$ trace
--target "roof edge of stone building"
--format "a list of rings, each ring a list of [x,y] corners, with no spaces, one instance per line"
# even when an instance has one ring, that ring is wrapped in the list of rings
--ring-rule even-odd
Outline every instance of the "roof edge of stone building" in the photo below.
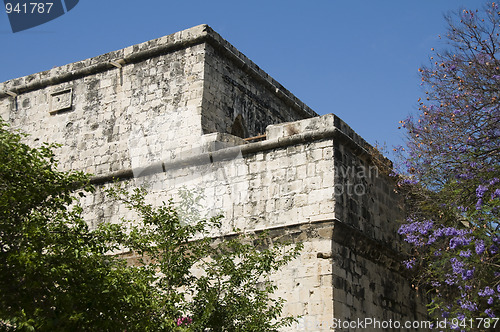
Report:
[[[207,25],[203,25],[207,30],[207,41],[213,46],[223,53],[226,57],[230,58],[245,72],[263,83],[277,95],[281,98],[285,97],[310,117],[318,116],[319,115],[287,89],[273,78],[226,40],[209,26]]]
[[[301,109],[310,116],[318,116],[315,112],[269,75],[206,24],[202,24],[197,26],[152,40],[107,53],[83,60],[61,66],[45,71],[9,80],[0,84],[0,98],[18,95],[27,92],[66,82],[97,73],[107,71],[114,68],[138,62],[206,42],[220,51],[234,62],[247,73],[265,84],[277,94],[283,96]]]
[[[57,67],[41,72],[10,80],[0,83],[0,98],[8,95],[19,94],[66,82],[93,74],[106,71],[126,64],[135,63],[193,45],[201,43],[207,38],[206,25],[200,25],[188,29],[155,39],[83,60]]]

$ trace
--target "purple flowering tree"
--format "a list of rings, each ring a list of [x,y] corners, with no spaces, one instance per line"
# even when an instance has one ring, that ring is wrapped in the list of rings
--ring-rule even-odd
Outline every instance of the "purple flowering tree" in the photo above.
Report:
[[[399,147],[402,162],[399,168],[399,188],[406,196],[408,219],[399,231],[411,246],[410,259],[404,263],[416,273],[415,285],[427,289],[433,301],[429,307],[431,314],[440,317],[458,318],[449,327],[464,330],[478,328],[470,321],[481,317],[493,320],[500,315],[500,274],[498,252],[500,245],[499,219],[500,212],[500,10],[497,4],[489,3],[481,10],[462,10],[447,17],[449,25],[448,33],[444,38],[449,44],[442,50],[432,50],[431,63],[419,70],[425,90],[425,97],[419,100],[419,112],[401,122],[401,127],[406,131],[407,139],[406,147]]]

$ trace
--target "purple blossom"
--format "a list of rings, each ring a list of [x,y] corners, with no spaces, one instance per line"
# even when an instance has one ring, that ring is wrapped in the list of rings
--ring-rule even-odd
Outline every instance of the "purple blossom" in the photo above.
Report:
[[[425,222],[421,222],[420,227],[420,232],[421,234],[425,234],[433,228],[434,223],[431,221],[423,221]]]
[[[493,199],[499,197],[500,197],[500,189],[496,189],[491,195],[491,199]]]
[[[469,172],[465,173],[457,175],[458,178],[460,179],[464,179],[469,180],[474,178],[476,176],[472,173]]]
[[[490,317],[493,318],[495,318],[495,316],[492,310],[488,308],[488,310],[487,308],[484,312]]]
[[[415,259],[409,259],[411,260],[407,260],[403,262],[405,265],[407,269],[411,269],[413,268],[415,263]]]
[[[432,229],[433,225],[433,221],[424,221],[422,222],[413,222],[403,225],[399,228],[398,233],[406,236],[405,241],[409,243],[413,244],[417,246],[421,246],[424,244],[422,238],[420,234],[424,235],[428,233]]]
[[[435,236],[431,235],[432,236],[429,236],[427,243],[427,245],[430,245],[436,241],[437,239]]]
[[[451,239],[449,244],[451,249],[455,249],[458,246],[464,246],[468,245],[471,241],[472,239],[469,237],[465,237],[461,235],[460,236],[456,236]]]
[[[478,240],[477,242],[476,240],[475,248],[476,254],[480,255],[485,251],[485,247],[484,242],[483,240]]]
[[[477,198],[481,198],[485,195],[484,194],[488,189],[487,187],[483,185],[479,185],[476,190],[476,194]]]
[[[454,257],[450,259],[450,261],[452,265],[453,272],[456,274],[460,274],[463,272],[464,264],[463,262],[458,260],[458,259]]]
[[[483,202],[482,198],[479,198],[476,204],[476,210],[480,210],[483,204]]]
[[[431,285],[434,287],[440,287],[441,285],[441,283],[437,281],[431,281]]]
[[[472,232],[471,230],[458,230],[452,227],[448,227],[444,229],[444,234],[447,236],[463,236]]]
[[[455,284],[455,277],[449,274],[444,275],[446,276],[445,283],[449,285],[451,285]]]
[[[477,304],[475,302],[469,301],[463,301],[459,300],[460,303],[461,301],[461,308],[465,309],[469,311],[476,311],[477,309]]]
[[[465,273],[462,273],[462,279],[464,280],[468,280],[472,279],[473,276],[475,271],[475,267],[471,268],[473,269],[467,270],[466,269]]]
[[[487,285],[484,289],[479,291],[478,294],[478,295],[482,297],[491,296],[495,294],[495,293],[494,289],[493,289],[488,286]]]
[[[434,231],[432,236],[436,237],[437,238],[442,237],[444,234],[444,229],[442,228],[438,228],[440,229],[437,229]]]
[[[409,243],[413,244],[416,246],[423,246],[422,239],[420,236],[411,234],[407,234],[406,237],[405,241]]]
[[[417,184],[419,182],[418,179],[411,177],[413,178],[406,178],[399,183],[404,184],[411,184],[409,185]]]
[[[459,59],[439,55],[442,68],[433,68],[423,77],[427,83],[442,83],[441,76],[434,78],[430,74],[449,74],[458,69],[461,75],[467,76],[467,63],[471,64],[470,71],[474,70],[476,65],[489,62],[493,65],[478,76],[478,88],[467,89],[468,82],[464,83],[465,89],[445,89],[435,88],[432,100],[421,102],[421,118],[409,118],[406,124],[407,132],[416,138],[411,140],[405,153],[407,164],[413,168],[411,174],[418,177],[423,186],[439,195],[441,189],[452,189],[449,196],[442,199],[446,202],[445,211],[455,210],[456,216],[445,214],[454,220],[456,227],[445,227],[439,219],[427,230],[413,220],[412,225],[400,230],[411,244],[427,247],[415,251],[422,262],[421,268],[426,268],[424,277],[434,288],[443,287],[454,291],[433,293],[432,298],[440,298],[439,308],[454,313],[459,320],[465,319],[474,310],[478,315],[494,317],[492,308],[500,302],[500,287],[497,283],[500,272],[495,266],[489,264],[490,260],[496,262],[496,255],[500,250],[500,239],[491,234],[491,226],[498,227],[500,209],[500,175],[496,155],[484,153],[488,151],[497,151],[500,127],[496,126],[500,120],[500,107],[497,101],[481,91],[481,84],[490,85],[500,82],[497,61],[494,57],[478,50],[465,57]],[[465,11],[463,22],[480,25],[481,16],[476,18],[475,13]],[[482,123],[470,126],[472,111]],[[460,217],[466,217],[471,228],[461,227]],[[417,210],[422,216],[429,215],[426,210]],[[444,182],[434,182],[438,175]],[[432,145],[425,140],[434,138]],[[408,178],[405,183],[410,183],[414,179]],[[498,14],[490,8],[489,13]],[[441,304],[450,304],[446,309]],[[449,121],[451,115],[456,121]],[[498,234],[498,228],[492,232]],[[436,201],[436,209],[440,208]],[[443,222],[448,223],[448,217]]]
[[[465,251],[460,251],[459,255],[462,257],[466,257],[467,258],[471,256],[471,250],[469,249]]]

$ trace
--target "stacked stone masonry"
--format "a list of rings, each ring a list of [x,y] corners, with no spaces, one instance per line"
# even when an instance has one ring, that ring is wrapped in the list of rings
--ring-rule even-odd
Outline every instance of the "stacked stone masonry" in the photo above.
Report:
[[[400,240],[396,235],[397,222],[402,216],[399,199],[392,190],[393,183],[374,163],[366,142],[334,114],[319,116],[207,26],[203,25],[121,50],[0,84],[0,116],[29,135],[29,143],[35,147],[45,141],[63,144],[57,151],[61,169],[86,171],[93,174],[97,189],[94,195],[84,198],[85,217],[92,226],[105,220],[116,221],[123,217],[135,218],[125,207],[106,199],[104,191],[114,177],[127,181],[127,186],[146,186],[149,190],[148,200],[155,203],[178,197],[177,193],[184,188],[202,193],[207,214],[221,213],[225,216],[223,234],[230,234],[234,227],[249,231],[269,230],[273,239],[288,239],[305,243],[301,256],[273,277],[279,287],[277,295],[287,299],[284,313],[302,316],[292,330],[322,331],[333,330],[334,318],[345,321],[369,318],[404,322],[426,319],[422,296],[418,298],[401,266]],[[260,135],[261,139],[243,139]]]

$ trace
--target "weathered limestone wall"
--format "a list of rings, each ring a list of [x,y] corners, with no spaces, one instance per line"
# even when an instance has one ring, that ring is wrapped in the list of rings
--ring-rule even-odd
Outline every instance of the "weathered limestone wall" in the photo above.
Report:
[[[210,208],[204,213],[215,214],[221,212],[225,215],[224,228],[226,233],[231,232],[233,227],[249,230],[270,229],[274,237],[304,242],[304,249],[300,257],[273,277],[280,289],[276,295],[287,299],[285,313],[305,316],[310,322],[331,322],[333,317],[332,270],[333,266],[331,259],[318,258],[318,254],[330,255],[333,223],[333,143],[331,139],[324,139],[306,144],[294,144],[293,140],[278,142],[278,138],[262,142],[246,144],[236,138],[231,142],[227,136],[216,134],[204,135],[205,144],[200,155],[185,162],[181,168],[170,162],[155,170],[165,169],[165,171],[132,179],[131,186],[144,185],[150,188],[149,201],[158,203],[176,195],[177,190],[184,187],[189,190],[200,191],[205,200],[202,205]],[[110,203],[99,188],[94,195],[86,197],[81,203],[85,206],[87,219],[95,223],[101,220],[116,220],[122,216],[134,219],[135,215],[121,205]],[[218,156],[214,146],[215,138],[219,142],[225,140],[230,142],[219,146],[232,146],[239,142],[228,155],[223,148]],[[212,150],[211,156],[202,153]],[[299,136],[294,139],[305,140]]]
[[[408,276],[401,265],[402,257],[375,242],[363,238],[363,235],[342,225],[337,225],[333,238],[333,290],[335,318],[344,321],[369,318],[376,319],[380,321],[397,321],[403,324],[407,321],[418,321],[425,320],[427,307],[425,308],[423,294],[416,293],[410,286]],[[401,329],[393,329],[397,332]]]
[[[335,124],[348,129],[335,115],[329,115],[267,127],[267,140],[249,144],[234,136],[218,134],[204,135],[200,154],[181,163],[163,163],[154,174],[134,178],[132,185],[148,185],[151,192],[149,200],[159,203],[167,198],[176,196],[176,191],[183,187],[201,192],[208,214],[224,213],[224,233],[230,233],[233,227],[249,230],[269,229],[276,238],[286,237],[304,243],[305,247],[301,256],[273,278],[280,286],[277,295],[287,299],[284,312],[304,316],[295,329],[326,330],[333,324],[333,318],[344,320],[371,318],[404,322],[425,318],[425,306],[412,290],[400,262],[404,259],[398,252],[395,218],[401,218],[397,198],[391,190],[391,182],[373,166],[367,153],[355,142],[359,137],[345,135]],[[89,209],[88,217],[97,222],[103,218],[111,219],[123,216],[134,217],[121,206],[112,205],[98,192],[84,203]],[[361,172],[365,166],[371,172]]]
[[[243,138],[265,132],[266,125],[309,117],[317,115],[287,91],[205,24],[154,40],[96,57],[0,84],[0,116],[29,133],[39,142],[48,141],[62,144],[61,165],[64,169],[79,169],[98,175],[131,167],[135,168],[192,153],[193,147],[201,145],[200,138],[203,133],[222,132],[236,133]],[[233,124],[238,114],[243,114],[239,124]]]
[[[77,169],[99,175],[171,157],[164,154],[180,146],[187,150],[195,141],[197,145],[202,131],[200,118],[202,98],[204,45],[195,45],[190,47],[140,62],[128,64],[119,69],[112,66],[101,71],[63,82],[57,80],[64,71],[73,72],[83,66],[87,67],[121,58],[137,48],[123,50],[35,75],[4,83],[0,86],[0,90],[10,91],[33,80],[55,80],[55,84],[47,85],[21,93],[15,98],[9,97],[0,99],[0,115],[17,127],[30,134],[31,138],[40,142],[48,141],[64,145],[59,153],[62,169]],[[57,111],[56,100],[64,98],[68,99],[68,108]]]
[[[149,190],[148,201],[158,204],[170,198],[178,199],[178,192],[184,188],[202,194],[207,215],[225,214],[223,234],[231,233],[234,227],[250,231],[269,230],[273,239],[285,238],[305,243],[302,255],[273,278],[280,286],[277,295],[286,299],[285,313],[304,316],[291,330],[330,330],[334,319],[353,320],[366,317],[404,321],[424,317],[425,308],[410,288],[400,264],[399,248],[395,230],[401,215],[398,198],[391,189],[392,183],[375,165],[363,139],[333,113],[320,117],[209,28],[203,25],[182,32],[104,55],[0,84],[0,116],[31,135],[28,139],[33,146],[45,141],[63,144],[57,153],[63,169],[83,170],[95,174],[96,192],[82,200],[86,218],[92,226],[104,220],[117,221],[122,217],[134,219],[134,214],[121,205],[110,201],[103,192],[113,178],[128,180],[127,187],[146,186]],[[254,136],[266,132],[262,141],[245,141],[241,137]]]
[[[261,229],[292,224],[302,221],[316,221],[334,218],[334,179],[333,146],[332,139],[322,139],[301,144],[308,139],[300,135],[289,139],[277,138],[254,143],[247,143],[239,138],[221,134],[208,134],[201,137],[203,144],[198,148],[193,148],[192,153],[179,155],[181,159],[164,161],[148,169],[136,169],[128,174],[134,185],[142,185],[151,189],[151,201],[159,203],[167,197],[173,197],[180,188],[200,191],[205,200],[204,205],[208,207],[207,213],[214,214],[221,212],[226,216],[225,226],[227,231],[231,231],[233,227],[244,229]],[[89,207],[89,222],[98,222],[103,215],[95,215],[101,210],[109,211],[103,217],[119,218],[121,214],[116,207],[108,207],[105,199],[100,193],[87,198],[85,205]],[[133,174],[140,176],[134,178]]]

